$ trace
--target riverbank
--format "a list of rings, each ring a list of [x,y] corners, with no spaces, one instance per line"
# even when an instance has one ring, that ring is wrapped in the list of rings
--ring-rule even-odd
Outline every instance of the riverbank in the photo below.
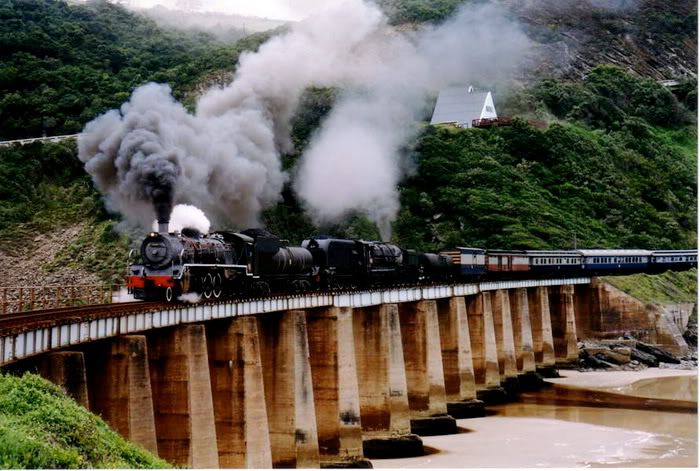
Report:
[[[605,408],[571,405],[517,402],[488,408],[493,415],[481,418],[457,420],[463,434],[421,438],[433,453],[415,458],[371,461],[375,468],[483,468],[493,467],[514,468],[537,467],[696,467],[698,463],[698,413],[621,408],[609,403]],[[680,381],[697,382],[697,370],[691,371],[651,368],[642,371],[582,372],[561,369],[562,378],[547,380],[557,384],[600,390],[626,390],[641,382],[647,384],[646,391],[652,390],[655,383],[662,391],[669,382]],[[697,403],[697,387],[694,399]]]
[[[560,370],[561,378],[552,378],[546,380],[554,384],[601,391],[606,391],[638,397],[684,401],[693,401],[697,403],[697,370],[683,370],[656,368],[650,368],[640,371],[610,371],[580,372],[576,370]],[[664,381],[658,381],[661,377]]]

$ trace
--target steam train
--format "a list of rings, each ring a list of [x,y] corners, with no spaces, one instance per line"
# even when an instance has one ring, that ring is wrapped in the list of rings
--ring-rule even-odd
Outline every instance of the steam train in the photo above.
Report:
[[[283,240],[264,230],[250,229],[239,232],[218,231],[205,235],[193,229],[184,229],[180,232],[152,232],[143,240],[137,260],[132,262],[133,250],[129,257],[127,287],[136,299],[173,301],[188,293],[196,293],[207,299],[218,299],[225,296],[266,296],[272,293],[301,293],[314,290],[359,289],[436,282],[475,282],[485,280],[611,275],[638,273],[659,273],[669,270],[682,271],[697,266],[697,250],[570,250],[552,251],[534,250],[508,251],[461,247],[448,248],[436,254],[405,249],[390,243],[372,241],[339,239],[326,236],[314,236],[302,242],[301,247],[291,247]]]

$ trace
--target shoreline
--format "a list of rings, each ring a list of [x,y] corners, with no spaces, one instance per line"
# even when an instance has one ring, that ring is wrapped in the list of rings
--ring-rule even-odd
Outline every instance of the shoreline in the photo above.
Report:
[[[683,376],[697,376],[698,372],[697,368],[690,370],[651,367],[643,370],[629,371],[587,371],[569,370],[559,369],[560,378],[546,378],[545,381],[551,383],[594,389],[604,389],[624,387],[630,385],[639,380]]]
[[[413,458],[378,460],[371,460],[375,468],[472,468],[578,467],[697,467],[697,412],[689,409],[684,411],[657,410],[653,407],[626,407],[625,403],[638,401],[615,390],[615,394],[607,394],[607,400],[618,399],[620,403],[606,403],[598,405],[568,404],[547,401],[544,392],[543,402],[525,400],[489,407],[496,415],[479,418],[458,420],[462,433],[454,435],[422,437],[424,444],[433,449],[431,454]],[[608,371],[580,372],[576,370],[560,370],[561,378],[546,379],[553,385],[539,393],[526,393],[535,396],[547,390],[571,388],[584,392],[586,388],[604,395],[615,388],[624,389],[640,382],[668,384],[680,381],[697,385],[697,370],[676,370],[660,368],[649,368],[641,371]],[[665,400],[680,406],[683,400]],[[509,453],[503,453],[503,446],[507,447]]]

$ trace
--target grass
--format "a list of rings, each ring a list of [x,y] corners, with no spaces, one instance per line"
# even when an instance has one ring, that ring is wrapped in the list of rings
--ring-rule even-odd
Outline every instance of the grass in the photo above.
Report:
[[[110,429],[104,421],[92,414],[64,395],[58,387],[36,375],[26,374],[22,377],[0,374],[0,468],[20,468],[24,469],[51,468],[169,468],[169,464],[136,445],[129,442]]]
[[[53,260],[43,266],[46,271],[51,272],[61,267],[76,268],[82,268],[98,275],[103,281],[111,283],[119,283],[123,281],[127,257],[129,250],[129,238],[116,232],[114,227],[115,222],[108,220],[92,221],[86,224],[76,240],[62,248]]]
[[[658,275],[639,274],[627,276],[618,276],[602,277],[603,280],[632,296],[648,304],[683,303],[697,302],[698,293],[697,280],[697,268],[683,272],[673,272],[669,271]]]

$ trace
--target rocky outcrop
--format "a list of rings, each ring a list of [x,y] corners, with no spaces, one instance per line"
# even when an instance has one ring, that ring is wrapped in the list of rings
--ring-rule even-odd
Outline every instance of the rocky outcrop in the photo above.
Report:
[[[585,370],[593,369],[616,370],[637,370],[649,367],[682,368],[681,369],[697,367],[697,356],[694,354],[682,357],[677,356],[667,350],[635,339],[628,338],[616,340],[587,340],[578,344],[579,350],[578,368]]]
[[[581,79],[597,64],[614,64],[639,75],[659,80],[697,76],[697,2],[693,0],[666,1],[662,0],[548,0],[534,1],[504,0],[526,26],[528,35],[538,43],[537,62],[530,71],[536,78],[553,77]]]
[[[647,304],[604,281],[594,278],[591,285],[579,286],[576,293],[576,316],[577,334],[579,339],[616,339],[628,337],[661,347],[680,357],[686,355],[689,351],[688,345],[683,337],[693,307],[692,303],[674,304]]]

